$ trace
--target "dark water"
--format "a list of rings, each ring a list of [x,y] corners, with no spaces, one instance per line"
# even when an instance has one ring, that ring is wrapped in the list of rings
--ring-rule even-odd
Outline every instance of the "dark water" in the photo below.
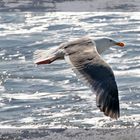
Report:
[[[28,12],[24,13],[0,13],[0,76],[1,80],[0,91],[0,128],[13,128],[17,127],[28,128],[36,128],[40,127],[51,128],[61,127],[76,128],[94,128],[101,127],[105,128],[112,127],[110,128],[139,127],[140,125],[140,13],[105,13],[100,12],[88,13],[47,13]],[[36,67],[33,63],[32,59],[34,51],[38,49],[45,49],[56,46],[65,41],[83,36],[87,34],[94,37],[108,36],[126,43],[126,47],[124,48],[113,47],[104,54],[103,57],[113,68],[116,78],[119,90],[119,94],[121,111],[121,115],[120,119],[116,121],[104,116],[97,108],[95,104],[95,95],[75,77],[75,75],[66,63],[62,61],[57,62],[49,66],[47,65]]]
[[[140,11],[140,4],[139,0],[115,0],[117,1],[111,0],[71,0],[0,0],[0,12],[19,12],[19,11],[23,12],[27,11],[38,12],[48,12],[61,11],[66,12],[71,11],[76,12],[74,11],[85,12],[92,12],[102,11],[112,12],[110,11],[119,12],[136,12]]]

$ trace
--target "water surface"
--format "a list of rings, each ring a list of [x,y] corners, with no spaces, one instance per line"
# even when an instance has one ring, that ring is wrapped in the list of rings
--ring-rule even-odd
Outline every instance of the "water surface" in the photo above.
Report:
[[[61,12],[51,13],[36,12],[16,13],[11,13],[0,13],[0,76],[1,80],[0,91],[0,128],[36,128],[40,127],[51,128],[61,127],[76,128],[109,128],[140,127],[140,17],[140,13],[117,13],[97,12],[65,13]],[[88,35],[93,37],[98,37],[107,36],[126,43],[126,47],[122,48],[114,47],[109,50],[102,56],[112,67],[114,71],[119,90],[120,107],[121,111],[121,116],[119,120],[112,120],[104,116],[95,105],[95,95],[80,81],[76,77],[69,66],[63,61],[59,61],[49,65],[36,66],[33,62],[33,52],[38,49],[46,49],[57,46],[63,42],[80,37],[85,35]]]

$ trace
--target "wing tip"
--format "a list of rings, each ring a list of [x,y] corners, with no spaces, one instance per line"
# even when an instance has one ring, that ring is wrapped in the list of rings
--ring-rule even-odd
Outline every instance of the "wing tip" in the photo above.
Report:
[[[103,108],[99,107],[100,111],[104,113],[104,115],[109,117],[113,119],[117,119],[116,120],[120,117],[120,111],[118,106],[118,108],[113,110],[114,109],[109,108],[111,109],[106,109],[104,110]]]
[[[120,113],[118,112],[114,112],[116,113],[112,112],[108,114],[105,112],[104,111],[104,115],[105,115],[113,119],[119,120],[117,119],[120,117]]]

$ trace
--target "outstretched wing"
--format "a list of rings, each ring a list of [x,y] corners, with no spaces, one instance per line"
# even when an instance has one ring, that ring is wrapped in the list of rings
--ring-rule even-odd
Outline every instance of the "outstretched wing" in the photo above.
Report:
[[[95,44],[92,40],[82,38],[84,39],[80,39],[74,42],[71,42],[67,44],[64,46],[65,54],[65,60],[69,63],[70,63],[74,71],[79,77],[81,79],[87,83],[95,93],[96,95],[96,103],[98,108],[107,116],[111,116],[109,117],[117,119],[120,115],[119,107],[118,90],[113,72],[109,65],[103,60],[97,52],[96,49]]]

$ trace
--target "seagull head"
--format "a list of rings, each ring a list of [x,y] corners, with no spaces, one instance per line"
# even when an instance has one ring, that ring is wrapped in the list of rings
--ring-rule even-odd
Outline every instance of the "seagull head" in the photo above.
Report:
[[[111,47],[116,45],[122,47],[126,46],[125,45],[123,42],[119,42],[112,39],[113,38],[109,38],[103,37],[105,38],[101,38],[95,39],[96,47],[99,54],[103,53],[105,51]]]

